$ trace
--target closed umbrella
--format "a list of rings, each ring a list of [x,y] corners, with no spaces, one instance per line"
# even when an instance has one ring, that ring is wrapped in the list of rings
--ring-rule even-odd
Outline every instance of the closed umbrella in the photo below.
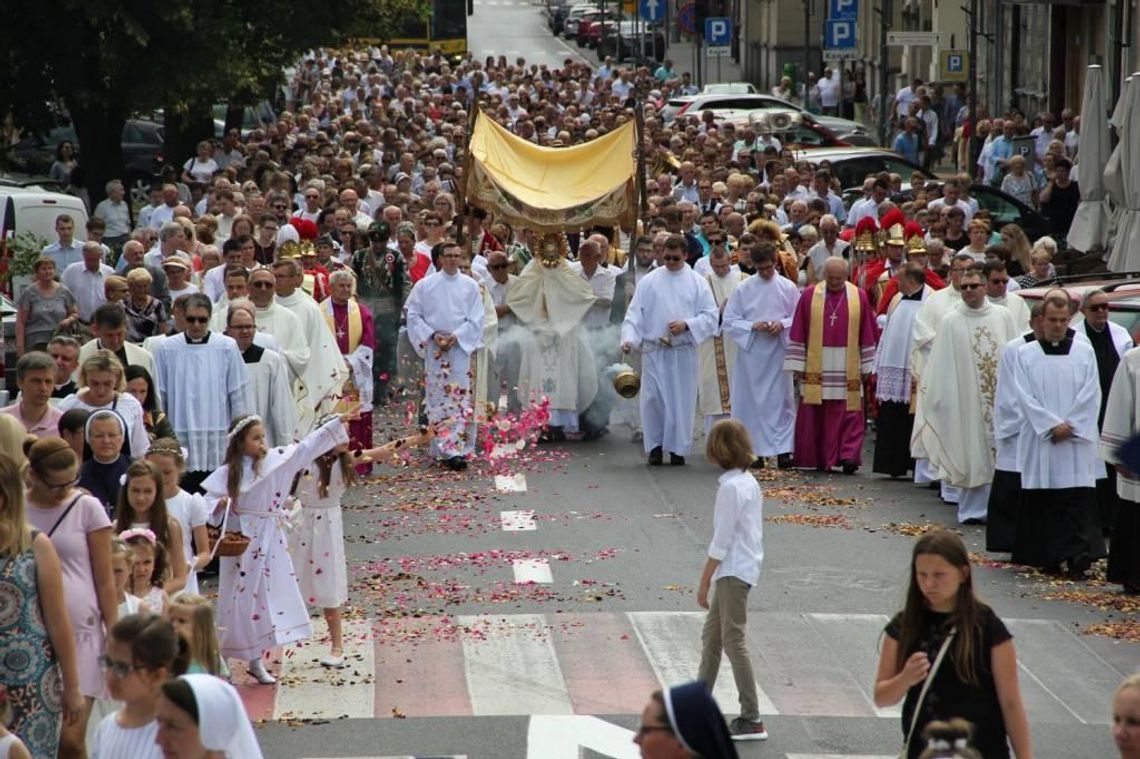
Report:
[[[1122,189],[1119,217],[1116,228],[1116,234],[1108,264],[1110,271],[1140,271],[1140,87],[1136,86],[1138,74],[1133,74],[1133,83],[1126,88],[1127,96],[1119,129],[1119,169],[1122,173],[1121,179]]]
[[[1066,239],[1071,247],[1080,251],[1105,250],[1110,214],[1106,196],[1104,173],[1110,154],[1110,145],[1104,99],[1103,71],[1101,65],[1090,65],[1087,70],[1082,107],[1076,173],[1081,199]]]
[[[1111,153],[1104,170],[1104,182],[1110,209],[1110,220],[1106,243],[1106,259],[1111,252],[1115,240],[1124,198],[1123,170],[1120,160],[1121,145],[1118,143]],[[1117,136],[1121,134],[1124,114],[1132,78],[1128,77],[1124,81],[1115,107],[1109,123]]]

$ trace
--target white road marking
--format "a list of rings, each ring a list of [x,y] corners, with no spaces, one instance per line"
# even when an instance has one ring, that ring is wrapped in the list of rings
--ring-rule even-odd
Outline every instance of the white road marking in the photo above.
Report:
[[[889,619],[886,615],[870,614],[815,613],[806,615],[831,651],[836,660],[843,662],[878,717],[888,719],[897,719],[901,717],[901,704],[882,708],[874,704],[872,688],[875,681],[880,637]]]
[[[553,582],[549,561],[545,559],[519,559],[512,562],[515,584],[549,584]]]
[[[663,688],[669,687],[697,679],[701,656],[701,630],[706,616],[704,612],[627,612],[628,616],[654,672]],[[727,656],[723,656],[713,695],[722,711],[727,714],[739,714],[739,696]],[[779,714],[779,710],[757,683],[758,710],[765,716]]]
[[[492,632],[481,639],[466,635],[463,640],[465,675],[474,716],[548,714],[573,714],[573,707],[550,636],[546,632],[545,618],[538,614],[521,614],[492,619]],[[459,623],[477,629],[485,626],[488,618],[484,616],[460,616]],[[502,626],[509,626],[509,633],[503,631]]]
[[[533,531],[537,529],[536,523],[533,510],[517,510],[515,511],[501,511],[500,516],[503,531]]]
[[[341,669],[331,669],[321,666],[318,660],[328,653],[328,644],[323,640],[328,632],[322,618],[314,621],[314,636],[302,647],[290,646],[286,650],[293,655],[282,656],[282,668],[273,718],[297,717],[334,719],[342,717],[371,719],[375,717],[375,666],[371,620],[345,620],[344,625],[344,655],[348,666]]]
[[[526,475],[521,473],[511,476],[496,475],[494,479],[495,489],[499,492],[527,492]]]
[[[527,759],[579,759],[584,748],[596,754],[613,759],[638,759],[641,750],[633,743],[634,732],[592,716],[556,716],[543,715],[530,717],[527,739]]]

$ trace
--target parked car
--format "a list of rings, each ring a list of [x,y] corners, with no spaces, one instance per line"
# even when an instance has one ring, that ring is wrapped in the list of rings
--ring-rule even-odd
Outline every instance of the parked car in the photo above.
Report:
[[[651,59],[660,62],[664,60],[666,41],[664,32],[659,28],[630,20],[607,23],[597,49],[599,61],[607,55],[612,55],[618,61]],[[641,39],[640,52],[638,42],[639,34]]]
[[[803,150],[797,154],[797,158],[817,164],[825,160],[830,162],[832,174],[837,177],[844,192],[850,189],[861,190],[866,175],[885,171],[902,175],[905,190],[909,189],[909,178],[916,171],[926,176],[922,167],[895,153],[885,149],[860,147],[826,147]]]
[[[66,188],[59,182],[47,176],[21,173],[17,172],[5,172],[0,174],[0,188],[24,188],[49,192],[61,192]]]
[[[617,22],[618,16],[616,12],[608,9],[601,11],[595,9],[583,14],[579,20],[576,42],[578,47],[595,47],[600,36],[600,27],[603,22]]]
[[[1106,292],[1109,302],[1109,319],[1129,331],[1135,343],[1140,344],[1140,272],[1123,272],[1117,273],[1097,272],[1089,274],[1057,278],[1054,283],[1016,291],[1018,295],[1031,304],[1040,301],[1048,291],[1059,286],[1066,290],[1075,308],[1087,292],[1093,289],[1101,289]],[[1084,318],[1078,311],[1074,316],[1073,324],[1079,324]]]
[[[567,14],[573,3],[568,0],[548,0],[546,7],[546,11],[548,23],[550,30],[556,34],[563,28],[563,23]]]
[[[151,183],[157,179],[164,160],[164,136],[162,124],[142,119],[130,119],[124,125],[121,136],[121,145],[124,167],[124,183],[127,187],[132,201],[145,203]],[[12,165],[24,171],[46,173],[54,161],[58,145],[65,141],[72,142],[81,159],[82,149],[78,142],[73,125],[67,124],[53,128],[43,135],[26,137],[8,148],[7,155]]]
[[[18,390],[16,382],[16,363],[19,358],[16,353],[16,339],[15,334],[16,314],[17,310],[15,305],[7,296],[0,294],[0,331],[2,331],[2,341],[3,349],[0,353],[0,368],[4,381],[0,388],[8,394],[3,403],[7,406],[17,394]]]
[[[799,117],[790,129],[780,131],[778,135],[782,145],[787,145],[794,149],[822,147],[850,147],[850,144],[836,135],[830,130],[815,121],[810,114],[805,116],[783,109],[757,109],[752,111],[742,112],[731,111],[717,116],[716,121],[730,123],[735,125],[738,135],[741,129],[755,124],[766,116],[778,116],[778,114],[793,114]]]
[[[680,115],[695,114],[705,110],[745,112],[760,109],[778,108],[798,112],[812,117],[815,122],[823,125],[846,142],[853,145],[873,145],[873,136],[869,134],[867,128],[860,123],[836,117],[811,114],[800,106],[790,101],[767,94],[703,94],[671,98],[661,111],[661,118],[667,124]]]
[[[55,221],[58,216],[65,213],[71,216],[74,223],[75,239],[80,241],[87,240],[86,223],[89,217],[83,201],[76,196],[55,192],[48,192],[35,187],[0,187],[0,239],[6,239],[26,234],[32,234],[50,242],[56,240]]]
[[[571,7],[565,17],[562,28],[562,33],[566,40],[577,37],[579,21],[583,14],[588,12],[597,10],[597,6],[593,4],[578,4]]]
[[[754,85],[748,82],[726,82],[724,83],[712,83],[704,85],[700,94],[716,95],[729,94],[758,94],[758,91]]]

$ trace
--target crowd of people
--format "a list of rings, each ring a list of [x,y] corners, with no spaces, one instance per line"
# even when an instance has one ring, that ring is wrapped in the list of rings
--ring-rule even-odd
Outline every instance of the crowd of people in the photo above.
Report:
[[[653,464],[684,466],[700,420],[708,437],[731,418],[748,449],[717,461],[726,469],[774,467],[857,472],[869,428],[875,435],[873,471],[934,486],[965,524],[986,523],[988,546],[1026,564],[1080,576],[1109,549],[1109,580],[1140,592],[1140,479],[1118,459],[1117,446],[1137,431],[1140,355],[1108,316],[1104,292],[1086,293],[1077,325],[1069,294],[1052,290],[1030,308],[1013,290],[1052,281],[1057,243],[993,221],[969,194],[968,176],[933,184],[923,176],[867,176],[863,196],[848,206],[826,161],[813,164],[780,143],[780,135],[687,115],[667,123],[657,113],[682,80],[661,80],[644,68],[465,60],[373,49],[313,52],[298,64],[281,114],[245,135],[232,129],[218,145],[205,140],[179,170],[171,166],[137,215],[117,182],[110,182],[79,243],[73,218],[63,214],[17,305],[18,399],[0,417],[15,420],[0,468],[28,472],[29,489],[5,488],[0,533],[2,566],[35,561],[46,581],[22,585],[27,616],[41,603],[44,625],[16,624],[36,653],[7,691],[18,735],[39,755],[82,756],[89,716],[103,698],[126,702],[94,734],[97,756],[126,756],[125,747],[187,734],[234,702],[230,689],[185,671],[219,675],[236,659],[257,682],[272,683],[263,652],[313,635],[306,601],[323,608],[332,640],[325,667],[343,666],[339,609],[348,595],[338,502],[353,478],[404,445],[425,444],[438,464],[460,472],[475,454],[482,421],[540,404],[548,415],[544,440],[598,439],[619,419]],[[522,139],[553,148],[587,142],[633,120],[634,91],[646,93],[644,147],[649,173],[648,215],[629,230],[601,226],[542,234],[465,204],[466,140],[474,107]],[[888,629],[876,699],[916,698],[913,652],[931,622],[909,607]],[[405,401],[418,405],[427,433],[373,448],[372,408]],[[937,602],[924,584],[928,614],[955,615],[946,595],[972,599],[964,548],[940,544],[916,552],[915,572],[927,553],[967,574]],[[239,543],[221,562],[216,641],[195,578],[219,549]],[[996,663],[1009,633],[971,601],[977,643],[957,643],[961,656],[991,648]],[[1000,668],[997,686],[1005,726],[1019,758],[1032,755]],[[711,563],[702,585],[716,614],[736,614],[747,588],[721,599],[724,578]],[[641,382],[636,400],[615,394],[615,378],[633,375]],[[249,727],[229,714],[226,741],[243,741]],[[993,135],[981,153],[1005,161]],[[978,733],[991,742],[999,727],[982,720]],[[716,677],[712,642],[706,676]],[[6,568],[1,583],[22,582]],[[201,733],[207,751],[220,739]]]

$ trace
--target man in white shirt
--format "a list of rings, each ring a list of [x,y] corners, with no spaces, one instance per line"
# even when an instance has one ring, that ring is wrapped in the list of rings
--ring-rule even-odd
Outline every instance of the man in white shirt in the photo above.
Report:
[[[840,88],[838,77],[834,76],[832,69],[828,67],[823,70],[823,75],[817,83],[822,111],[826,115],[837,116],[840,96]]]
[[[304,205],[293,213],[293,218],[305,219],[317,223],[322,209],[322,191],[318,184],[318,180],[312,180],[305,187],[303,194]]]
[[[82,254],[83,260],[70,264],[62,273],[60,281],[76,297],[79,320],[85,324],[89,324],[96,309],[106,302],[105,289],[105,278],[115,273],[109,265],[102,263],[103,250],[98,243],[91,242],[84,244]]]
[[[921,78],[915,77],[910,86],[905,86],[898,91],[895,98],[895,107],[894,116],[898,119],[905,119],[909,114],[910,105],[918,98],[918,91],[923,84]]]
[[[859,221],[866,216],[878,221],[878,207],[887,197],[889,189],[888,181],[881,178],[871,179],[870,195],[853,203],[847,215],[846,225],[853,228],[857,226]],[[866,182],[863,189],[867,189]]]
[[[355,190],[351,189],[344,189],[340,194],[339,199],[340,203],[349,213],[350,217],[360,231],[366,231],[372,223],[374,219],[359,208],[359,198]]]
[[[950,178],[943,184],[943,196],[932,200],[927,207],[932,214],[940,212],[944,206],[956,206],[962,210],[965,216],[964,225],[968,224],[972,218],[973,212],[969,203],[961,199],[962,183],[956,178]]]
[[[170,222],[160,228],[158,242],[143,256],[143,263],[148,266],[155,267],[161,267],[165,258],[180,250],[184,251],[191,247],[184,227],[176,222]],[[121,258],[116,268],[120,273],[126,269],[126,261]]]
[[[826,214],[821,217],[819,222],[820,240],[808,250],[807,255],[811,263],[807,285],[812,285],[823,278],[823,272],[824,264],[828,258],[835,257],[850,259],[850,244],[838,237],[840,223],[833,214]]]
[[[230,236],[232,225],[239,211],[236,204],[234,191],[227,189],[223,189],[217,193],[218,213],[216,217],[217,227],[215,238],[218,244],[224,243]]]
[[[831,184],[832,176],[829,170],[824,169],[816,171],[812,178],[812,187],[807,199],[811,200],[817,198],[824,200],[828,205],[828,211],[840,224],[845,221],[847,213],[842,200],[832,189]]]
[[[161,191],[162,203],[151,211],[148,224],[151,229],[160,230],[164,225],[173,221],[175,208],[179,205],[179,194],[178,187],[173,184],[164,184]]]

